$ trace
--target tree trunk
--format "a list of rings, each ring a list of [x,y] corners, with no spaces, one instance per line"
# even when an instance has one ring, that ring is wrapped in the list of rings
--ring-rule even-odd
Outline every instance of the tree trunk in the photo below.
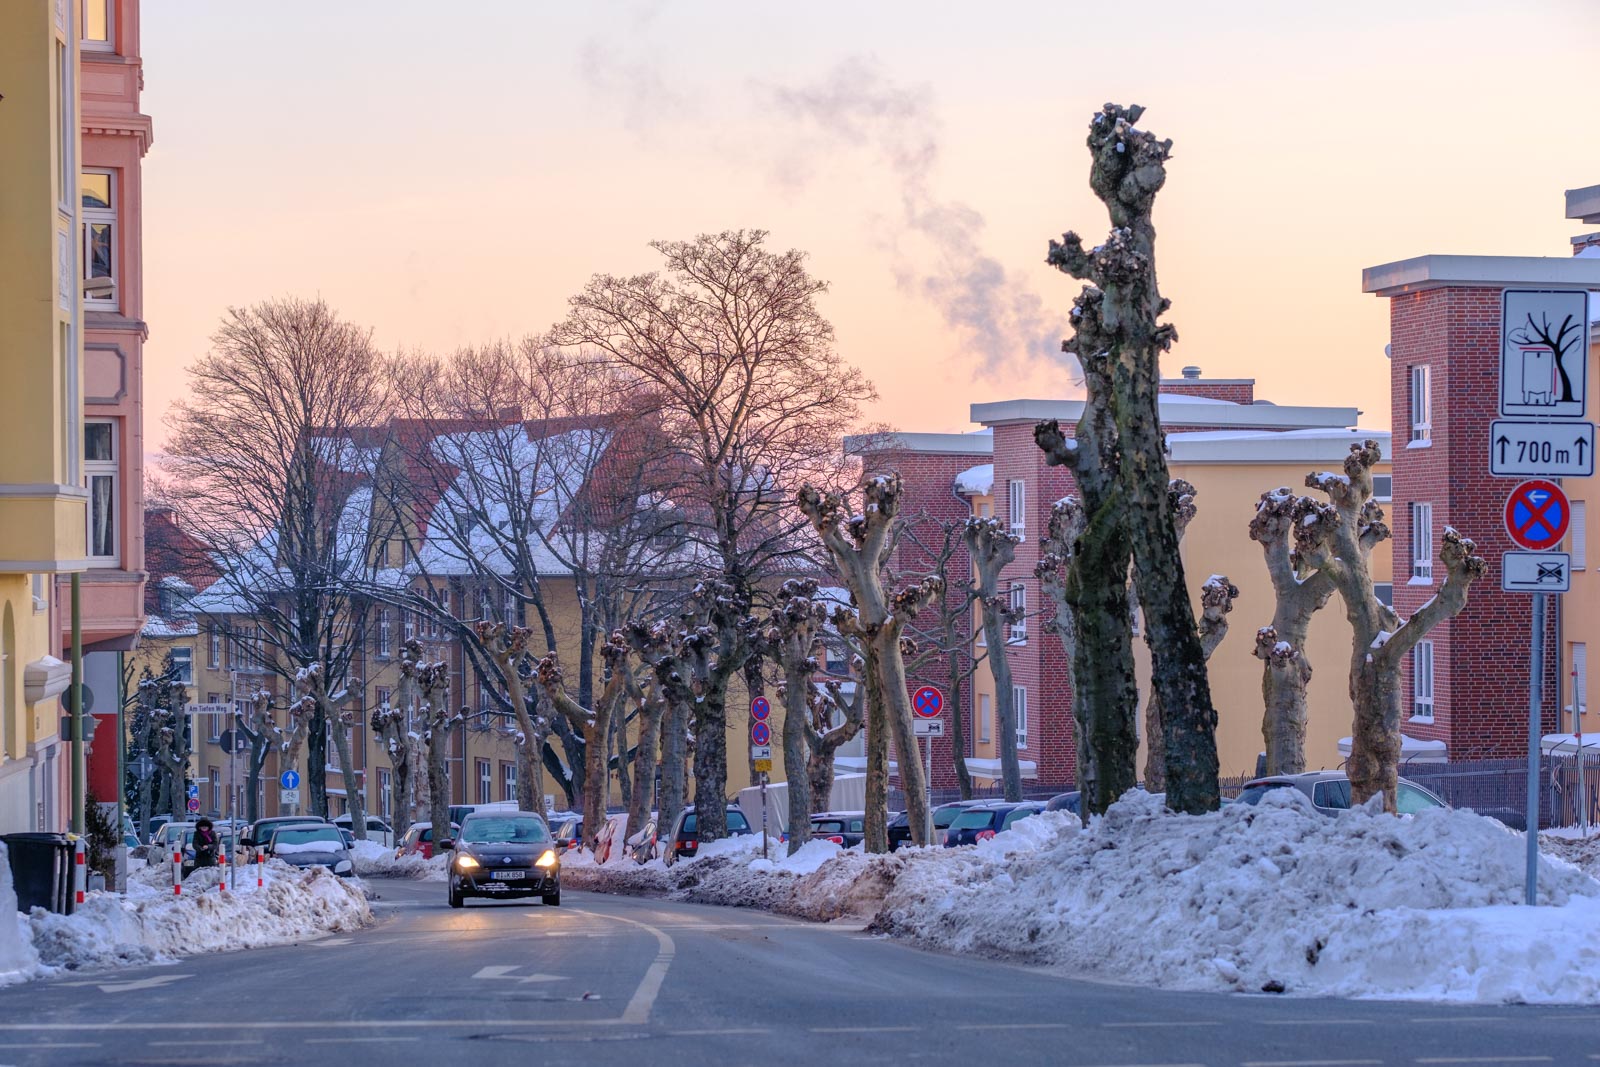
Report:
[[[609,807],[610,783],[610,768],[615,766],[620,804],[625,812],[632,807],[632,790],[629,769],[627,731],[627,717],[625,713],[620,713],[614,717],[610,734],[611,741],[608,746],[607,771],[607,803]]]
[[[447,763],[449,748],[449,730],[442,725],[429,729],[425,739],[427,774],[429,793],[429,816],[435,848],[439,841],[451,837],[449,812],[450,802],[447,773]]]
[[[1307,692],[1313,669],[1304,651],[1307,627],[1290,627],[1287,633],[1270,626],[1258,631],[1254,654],[1263,661],[1262,684],[1264,715],[1262,729],[1265,753],[1265,773],[1271,775],[1299,774],[1305,770],[1305,741],[1308,721]],[[1284,613],[1281,600],[1279,615]]]
[[[659,701],[650,699],[641,704],[637,714],[638,740],[634,753],[632,798],[629,807],[628,832],[630,836],[638,831],[646,822],[653,805],[657,764],[657,747],[660,736],[663,708]]]
[[[686,804],[687,750],[686,738],[690,713],[688,708],[682,701],[674,700],[669,702],[663,721],[661,792],[658,819],[659,833],[668,833]],[[672,847],[669,841],[665,847]]]
[[[953,653],[947,653],[948,674],[947,681],[947,699],[950,711],[950,722],[953,735],[951,742],[952,759],[958,782],[961,800],[971,800],[973,793],[972,777],[966,762],[966,750],[969,739],[961,696],[963,679],[959,662]],[[946,633],[946,649],[956,648],[955,635]],[[970,634],[962,639],[970,641]]]
[[[351,832],[357,840],[367,840],[364,791],[353,764],[352,746],[340,713],[337,708],[330,703],[324,714],[335,724],[333,732],[336,750],[340,762],[341,774],[346,792],[347,810],[351,817]]]
[[[1003,797],[1014,802],[1022,800],[1022,785],[1017,744],[1017,723],[1009,658],[1006,649],[1006,633],[997,610],[992,610],[986,602],[982,610],[982,623],[988,650],[987,658],[995,686],[995,702],[998,734],[996,741],[1001,756]]]
[[[307,771],[305,779],[309,787],[310,801],[310,812],[325,819],[329,817],[326,775],[327,753],[327,719],[320,706],[311,716],[305,744],[307,752]]]
[[[1078,558],[1065,591],[1073,606],[1076,635],[1073,650],[1074,713],[1077,727],[1078,787],[1082,794],[1080,808],[1085,816],[1102,813],[1136,784],[1137,738],[1137,687],[1134,675],[1127,585],[1128,557],[1126,542],[1114,534],[1107,537],[1102,522],[1120,530],[1118,517],[1091,516],[1078,543]]]
[[[1165,793],[1166,759],[1165,737],[1159,692],[1152,689],[1147,699],[1145,714],[1145,732],[1146,760],[1144,770],[1144,789],[1151,794]]]
[[[703,694],[695,705],[693,718],[696,747],[694,760],[695,802],[698,836],[702,844],[726,837],[727,723],[724,687],[713,687]]]
[[[807,742],[809,709],[808,690],[813,683],[810,674],[784,657],[782,748],[787,781],[788,809],[787,816],[788,854],[793,855],[810,837],[811,794],[809,777],[810,765]],[[828,762],[831,770],[831,757]]]
[[[914,720],[899,640],[900,624],[880,630],[879,647],[879,669],[882,679],[882,690],[898,756],[899,776],[906,799],[906,809],[913,843],[920,846],[930,844],[927,838],[927,816],[929,801],[926,777],[914,729]],[[885,818],[884,845],[887,849],[887,823]]]
[[[866,747],[867,766],[865,788],[864,850],[868,853],[886,853],[889,848],[887,830],[889,759],[890,713],[885,699],[883,675],[878,648],[871,639],[861,641],[863,661],[860,684],[865,687]],[[831,791],[833,768],[831,758],[828,762],[828,790],[815,792],[816,797],[826,798]]]

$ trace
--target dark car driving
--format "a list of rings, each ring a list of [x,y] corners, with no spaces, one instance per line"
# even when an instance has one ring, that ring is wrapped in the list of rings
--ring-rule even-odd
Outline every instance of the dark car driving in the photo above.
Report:
[[[560,862],[554,839],[540,814],[520,811],[471,814],[465,818],[455,839],[439,841],[439,849],[452,851],[448,884],[448,903],[451,908],[462,908],[469,897],[517,897],[539,895],[546,906],[560,906]]]
[[[944,843],[947,847],[972,844],[991,838],[1009,828],[1020,820],[1039,813],[1045,809],[1045,802],[1034,801],[1020,803],[992,802],[972,807],[958,814],[946,833]]]

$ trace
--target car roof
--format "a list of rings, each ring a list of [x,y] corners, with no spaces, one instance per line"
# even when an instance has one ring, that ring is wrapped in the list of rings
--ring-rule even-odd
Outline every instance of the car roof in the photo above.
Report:
[[[519,810],[499,810],[497,811],[477,811],[466,814],[461,821],[462,824],[478,819],[501,818],[520,816],[525,816],[543,819],[539,813]]]
[[[830,811],[815,813],[811,816],[811,820],[824,819],[844,819],[864,817],[866,812],[858,810],[842,810],[840,811]]]

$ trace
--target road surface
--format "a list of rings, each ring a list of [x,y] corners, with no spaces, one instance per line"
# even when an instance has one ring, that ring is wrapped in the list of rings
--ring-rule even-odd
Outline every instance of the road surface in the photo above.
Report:
[[[447,909],[443,884],[374,880],[379,923],[364,931],[302,944],[72,976],[0,990],[0,1064],[175,1064],[396,1065],[424,1062],[558,1062],[602,1065],[799,1064],[990,1064],[1337,1067],[1466,1064],[1587,1064],[1600,1062],[1600,1011],[1573,1008],[1471,1007],[1174,993],[1081,981],[1011,964],[925,952],[847,927],[806,924],[758,912],[567,891],[562,907],[474,901],[463,912]]]

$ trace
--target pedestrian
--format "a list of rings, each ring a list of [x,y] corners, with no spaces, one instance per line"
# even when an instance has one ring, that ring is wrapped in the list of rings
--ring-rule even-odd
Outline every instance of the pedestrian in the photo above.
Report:
[[[219,838],[209,818],[202,818],[197,821],[193,841],[194,860],[192,865],[195,869],[218,866]]]

